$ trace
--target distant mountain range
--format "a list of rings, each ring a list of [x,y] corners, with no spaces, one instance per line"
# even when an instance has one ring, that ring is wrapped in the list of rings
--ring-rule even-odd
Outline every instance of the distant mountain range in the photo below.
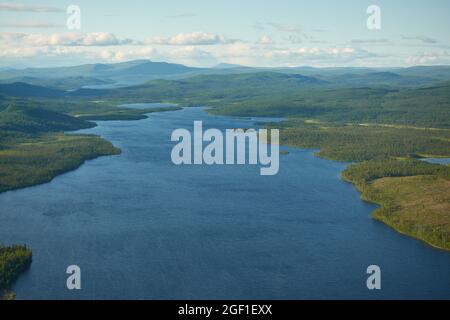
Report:
[[[215,69],[228,69],[239,68],[243,68],[245,67],[240,65],[234,64],[224,63],[220,63],[213,67]]]
[[[157,78],[165,78],[169,76],[185,74],[202,70],[203,69],[189,67],[182,65],[163,62],[154,62],[146,60],[134,60],[134,61],[112,64],[89,64],[77,66],[66,67],[44,68],[11,69],[0,71],[0,80],[15,79],[28,77],[35,78],[55,79],[56,78],[74,78],[78,77],[89,78],[93,78],[104,81],[113,81],[133,84],[134,83],[146,81]]]
[[[174,80],[180,80],[201,75],[219,75],[248,74],[266,72],[275,72],[283,74],[294,74],[312,78],[324,84],[330,84],[336,86],[407,86],[422,86],[444,81],[450,81],[450,66],[421,66],[406,68],[319,68],[308,67],[278,68],[255,68],[223,63],[211,68],[195,68],[182,65],[163,62],[154,62],[147,60],[135,60],[127,62],[112,64],[89,64],[77,66],[48,68],[9,69],[5,68],[0,69],[0,83],[15,83],[19,82],[56,89],[67,90],[74,90],[82,88],[103,88],[120,87],[143,84],[151,80],[159,79]],[[11,90],[14,88],[3,87],[3,90]]]

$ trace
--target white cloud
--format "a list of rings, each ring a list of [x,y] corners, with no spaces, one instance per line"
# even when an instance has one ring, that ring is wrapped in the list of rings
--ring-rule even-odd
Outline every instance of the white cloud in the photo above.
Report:
[[[235,42],[235,40],[226,39],[225,37],[216,34],[204,32],[193,32],[191,33],[181,33],[171,37],[165,38],[161,37],[147,38],[145,41],[146,44],[155,45],[210,45],[225,44]]]
[[[259,39],[257,43],[259,44],[266,45],[274,44],[274,43],[273,39],[269,36],[267,35],[262,36],[260,39]]]
[[[23,47],[13,48],[2,47],[1,49],[0,47],[0,57],[5,58],[16,58],[33,57],[37,55],[40,55],[48,53],[48,48],[27,47]]]
[[[337,66],[335,65],[345,66],[354,64],[373,58],[378,57],[376,54],[360,49],[347,46],[341,47],[329,47],[325,48],[314,46],[301,46],[303,47],[271,48],[268,51],[263,48],[257,51],[255,47],[250,52],[253,62],[258,65],[273,66],[288,66],[309,65],[319,67]]]
[[[164,51],[161,56],[160,60],[167,60],[171,62],[194,66],[207,66],[214,65],[218,63],[216,56],[213,52],[205,50],[200,49],[194,46],[188,46],[184,47],[178,47],[174,49],[168,51]]]
[[[107,32],[94,32],[90,33],[66,33],[44,34],[18,33],[0,33],[0,39],[17,46],[106,46],[129,45],[137,45],[141,43],[131,39],[119,39],[114,34]]]
[[[45,46],[41,47],[32,47],[6,48],[0,47],[0,57],[2,62],[9,62],[13,61],[17,62],[27,61],[27,65],[36,66],[51,66],[56,64],[63,65],[71,65],[84,63],[111,62],[118,62],[137,59],[153,59],[162,60],[160,53],[155,49],[151,47],[132,47],[128,48],[122,47],[105,47],[101,49],[91,47],[53,46]]]
[[[288,58],[293,59],[297,58],[320,59],[324,60],[335,59],[339,59],[345,57],[349,58],[352,57],[361,57],[371,55],[366,51],[360,50],[350,47],[332,47],[328,48],[310,47],[298,47],[300,48],[278,49],[269,51],[264,54],[267,57],[272,59],[277,58]]]
[[[444,50],[440,50],[436,51],[420,52],[415,55],[409,56],[405,59],[405,64],[410,66],[413,65],[431,65],[450,64],[450,51]]]
[[[118,62],[127,60],[142,59],[152,59],[159,58],[159,52],[155,48],[146,46],[144,47],[128,49],[119,48],[115,49],[104,49],[99,52],[99,57],[105,61],[112,62]]]
[[[108,62],[117,62],[138,59],[147,59],[159,61],[164,61],[176,63],[180,63],[190,65],[208,65],[216,63],[217,61],[213,53],[198,48],[194,46],[181,46],[167,50],[161,51],[153,47],[147,46],[143,47],[138,47],[130,49],[126,49],[121,47],[115,48],[104,48],[99,54],[99,58]]]
[[[65,12],[65,9],[56,7],[46,6],[42,6],[28,5],[13,3],[0,3],[0,11],[6,11],[27,12]]]
[[[336,55],[340,55],[351,54],[355,53],[355,49],[350,47],[346,47],[342,48],[334,47],[335,48],[330,48],[327,50],[329,54]]]
[[[265,35],[253,43],[227,39],[215,34],[202,32],[184,33],[168,38],[154,38],[150,41],[142,42],[130,39],[122,39],[109,32],[36,34],[24,33],[2,32],[0,36],[0,66],[29,65],[37,66],[62,65],[96,62],[117,62],[138,59],[150,59],[156,61],[165,61],[196,66],[211,66],[220,62],[254,66],[289,66],[308,65],[320,67],[331,66],[393,66],[425,64],[450,64],[450,54],[447,49],[437,50],[415,54],[408,54],[400,52],[396,55],[382,55],[381,50],[369,51],[359,48],[351,43],[340,46],[332,46],[310,43],[297,45],[280,42],[276,44],[270,36]],[[361,42],[353,41],[355,45]]]
[[[241,42],[237,42],[221,50],[222,55],[224,55],[230,57],[240,57],[253,55],[252,54],[253,51],[252,48],[249,44]]]

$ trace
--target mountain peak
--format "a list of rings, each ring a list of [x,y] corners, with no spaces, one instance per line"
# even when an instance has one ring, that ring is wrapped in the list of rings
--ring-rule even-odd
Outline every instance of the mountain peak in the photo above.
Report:
[[[217,69],[229,69],[238,68],[242,68],[243,66],[236,64],[224,63],[220,63],[216,65],[212,68]]]

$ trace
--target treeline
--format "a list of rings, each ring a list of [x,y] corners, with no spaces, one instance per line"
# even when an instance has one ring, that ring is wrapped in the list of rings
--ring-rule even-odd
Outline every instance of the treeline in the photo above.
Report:
[[[432,245],[443,249],[450,250],[450,189],[449,185],[450,179],[450,167],[446,166],[424,163],[420,161],[406,160],[390,160],[379,162],[365,162],[353,165],[343,172],[343,178],[353,183],[362,194],[362,199],[381,205],[373,214],[374,218],[387,224],[402,233],[418,238]]]
[[[23,245],[4,246],[0,245],[0,298],[2,298],[2,295],[10,288],[13,283],[19,276],[22,273],[28,269],[32,262],[32,251],[27,247]]]
[[[437,164],[433,164],[422,161],[406,159],[402,160],[389,159],[382,161],[367,161],[351,165],[342,173],[343,178],[359,186],[365,185],[374,180],[386,177],[403,177],[425,175],[431,175],[440,177],[450,181],[450,167]]]
[[[82,129],[94,127],[94,123],[78,119],[74,117],[48,110],[33,107],[25,106],[16,102],[10,102],[0,109],[0,150],[9,148],[11,146],[34,138],[45,133],[66,131]]]
[[[406,125],[424,127],[450,128],[450,82],[423,88],[418,86],[413,88],[396,87],[392,85],[388,87],[372,86],[336,87],[325,81],[296,74],[285,74],[273,72],[258,72],[249,74],[205,75],[179,80],[154,80],[142,85],[111,90],[81,89],[70,94],[74,96],[63,104],[55,105],[59,98],[47,99],[46,108],[70,108],[74,111],[83,109],[81,105],[75,106],[77,101],[89,106],[93,110],[107,107],[105,103],[126,102],[174,102],[184,106],[203,105],[214,107],[212,113],[235,116],[293,116],[343,124],[350,123],[354,124],[367,123]],[[92,101],[102,102],[96,106]]]
[[[428,155],[443,156],[450,156],[450,131],[406,128],[396,128],[377,126],[360,126],[356,125],[336,126],[327,124],[315,125],[299,124],[299,122],[290,122],[272,125],[281,129],[281,143],[290,146],[320,149],[318,156],[333,160],[353,162],[388,159],[398,157],[408,157],[415,158]]]
[[[428,87],[420,87],[406,88],[392,84],[388,87],[356,85],[352,87],[339,87],[313,77],[307,77],[297,74],[286,74],[274,72],[258,72],[252,73],[221,75],[205,75],[179,80],[154,80],[142,85],[106,90],[83,89],[70,93],[71,97],[54,97],[26,99],[13,98],[21,103],[36,104],[41,108],[74,115],[104,115],[111,118],[115,112],[116,102],[175,102],[184,106],[205,105],[214,107],[213,112],[219,114],[237,116],[293,116],[342,124],[350,123],[355,124],[364,123],[406,125],[423,127],[450,128],[450,83],[446,82]],[[9,99],[0,96],[0,107]],[[122,115],[115,114],[122,117],[126,110],[121,110]],[[388,84],[393,79],[388,77]]]
[[[29,143],[13,145],[4,151],[0,150],[0,192],[38,184],[51,181],[57,175],[78,168],[84,161],[101,156],[108,155],[119,154],[120,150],[116,148],[108,141],[96,136],[88,135],[75,135],[52,134],[43,136],[36,137]]]
[[[3,131],[19,132],[24,133],[35,134],[45,132],[51,132],[75,130],[94,127],[94,123],[82,120],[60,113],[43,109],[26,107],[20,105],[12,104],[0,112],[0,130]]]
[[[248,97],[241,99],[235,95],[227,95],[220,101],[211,100],[209,104],[217,108],[213,109],[211,113],[234,116],[260,116],[281,117],[294,116],[309,119],[314,119],[343,125],[348,123],[357,124],[363,123],[382,124],[405,125],[422,127],[445,128],[450,128],[450,84],[446,83],[439,86],[424,88],[405,89],[367,88],[343,88],[331,89],[326,87],[300,88],[286,92],[277,92],[269,89],[257,96]]]

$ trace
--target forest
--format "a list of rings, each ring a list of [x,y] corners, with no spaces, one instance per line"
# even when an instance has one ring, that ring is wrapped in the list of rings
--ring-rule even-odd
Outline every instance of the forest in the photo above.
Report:
[[[9,290],[14,281],[18,278],[20,274],[27,270],[30,266],[32,261],[32,254],[31,250],[27,247],[23,245],[19,245],[7,246],[0,245],[0,299],[15,299],[15,294]]]

